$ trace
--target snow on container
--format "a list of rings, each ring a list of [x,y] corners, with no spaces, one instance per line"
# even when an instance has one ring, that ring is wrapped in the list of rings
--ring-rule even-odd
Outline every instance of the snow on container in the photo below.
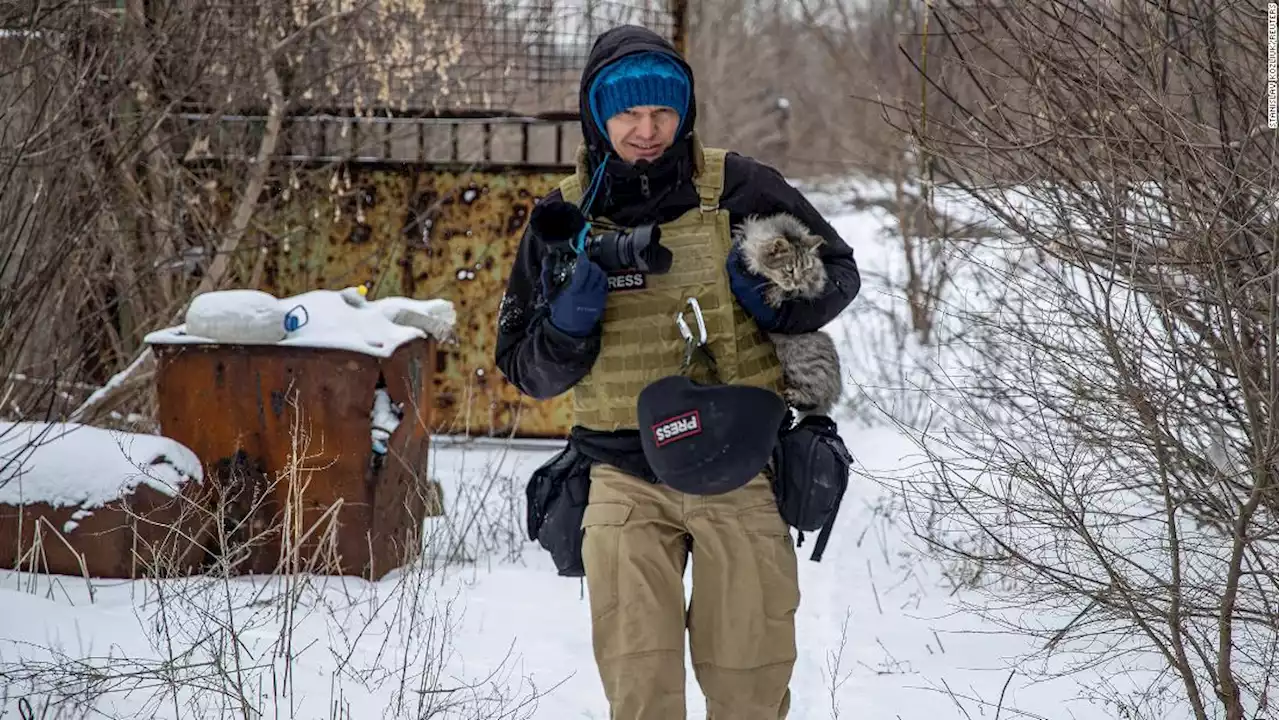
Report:
[[[115,578],[188,574],[204,561],[204,550],[197,540],[204,531],[202,469],[193,451],[169,438],[107,430],[71,423],[0,423],[0,562],[5,567],[45,573]]]
[[[183,325],[149,334],[146,339],[156,353],[161,432],[191,448],[206,468],[217,497],[228,546],[214,549],[224,557],[239,557],[235,571],[250,573],[305,571],[380,577],[419,554],[423,519],[439,512],[438,487],[427,479],[435,347],[453,336],[455,317],[451,302],[397,298],[368,300],[359,288],[340,291],[319,290],[277,300],[284,336],[275,342],[219,341]],[[226,308],[246,297],[210,294],[209,305]]]

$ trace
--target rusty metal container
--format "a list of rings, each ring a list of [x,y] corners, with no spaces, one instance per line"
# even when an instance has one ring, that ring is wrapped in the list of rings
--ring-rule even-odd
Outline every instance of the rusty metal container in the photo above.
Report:
[[[101,578],[128,578],[183,575],[198,569],[205,560],[204,540],[209,535],[204,514],[194,510],[201,505],[202,490],[197,483],[184,488],[183,496],[172,497],[140,485],[127,495],[82,515],[77,507],[53,506],[43,502],[20,505],[0,504],[0,560],[4,567],[42,573]],[[76,524],[74,531],[63,530],[70,520]]]
[[[217,493],[226,539],[220,553],[241,553],[237,572],[264,573],[300,571],[379,578],[420,553],[423,518],[440,507],[437,487],[426,477],[436,350],[434,340],[418,339],[400,345],[388,358],[342,349],[266,345],[156,344],[159,415],[162,433],[191,449],[205,466],[207,480]],[[378,388],[403,407],[403,418],[390,437],[385,455],[373,451],[370,417]]]

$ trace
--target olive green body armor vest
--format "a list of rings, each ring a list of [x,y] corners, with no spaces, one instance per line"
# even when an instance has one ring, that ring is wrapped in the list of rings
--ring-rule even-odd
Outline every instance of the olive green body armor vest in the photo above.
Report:
[[[724,265],[732,245],[729,212],[718,207],[724,184],[725,150],[695,147],[695,156],[700,160],[694,177],[701,204],[661,227],[661,244],[674,254],[670,273],[647,275],[643,289],[614,289],[609,294],[603,318],[601,351],[590,372],[572,389],[574,424],[600,431],[636,428],[636,399],[648,383],[669,375],[687,374],[703,383],[712,380],[709,371],[696,365],[691,371],[683,367],[687,345],[676,322],[677,314],[689,310],[688,297],[697,299],[708,332],[706,346],[714,358],[720,382],[764,387],[782,393],[782,372],[773,344],[733,299]],[[559,184],[565,201],[577,204],[588,181],[583,152],[576,173]],[[699,334],[691,312],[684,312],[692,332]],[[610,227],[608,219],[596,218],[592,224]]]

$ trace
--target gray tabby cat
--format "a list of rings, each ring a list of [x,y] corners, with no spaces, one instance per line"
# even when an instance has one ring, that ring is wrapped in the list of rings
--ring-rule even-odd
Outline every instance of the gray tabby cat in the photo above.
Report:
[[[788,214],[779,214],[766,217],[750,217],[733,230],[734,243],[740,248],[745,268],[769,281],[764,293],[764,301],[776,309],[786,300],[797,298],[812,299],[821,295],[827,283],[827,275],[818,253],[822,238],[812,233],[796,218]],[[769,334],[781,363],[784,381],[783,397],[794,408],[805,413],[828,415],[842,394],[842,377],[837,349],[831,337],[824,331],[795,335]]]

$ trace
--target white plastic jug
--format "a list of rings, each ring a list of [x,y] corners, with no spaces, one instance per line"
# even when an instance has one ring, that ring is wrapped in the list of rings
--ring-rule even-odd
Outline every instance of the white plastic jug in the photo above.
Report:
[[[236,344],[272,344],[283,340],[287,335],[285,320],[289,310],[273,296],[261,291],[240,289],[204,293],[193,299],[186,313],[186,331],[188,335],[208,338],[221,343]]]

